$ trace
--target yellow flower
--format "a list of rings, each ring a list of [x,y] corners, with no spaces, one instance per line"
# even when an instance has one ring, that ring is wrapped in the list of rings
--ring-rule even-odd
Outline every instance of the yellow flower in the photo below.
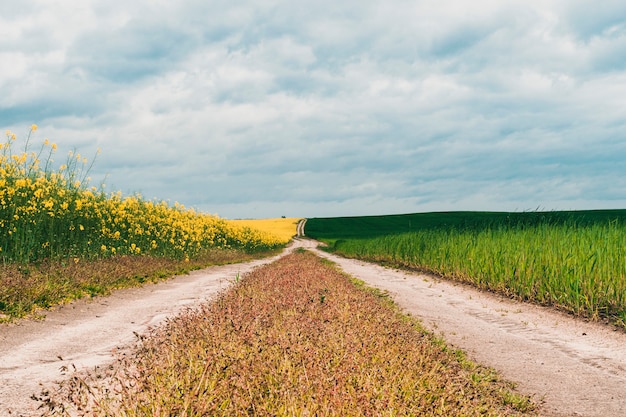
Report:
[[[31,127],[31,131],[36,131],[38,127],[36,124],[33,124]]]

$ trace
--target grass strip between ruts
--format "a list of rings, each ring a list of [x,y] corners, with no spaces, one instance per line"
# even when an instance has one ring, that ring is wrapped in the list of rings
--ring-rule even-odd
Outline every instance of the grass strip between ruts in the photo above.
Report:
[[[279,416],[398,416],[419,415],[474,416],[534,415],[532,401],[517,394],[492,371],[469,362],[462,353],[448,349],[443,342],[423,329],[416,320],[403,314],[384,294],[372,289],[338,271],[334,266],[307,252],[299,252],[252,271],[212,302],[174,318],[141,339],[132,353],[122,356],[114,366],[70,379],[63,388],[63,402],[47,400],[57,414],[147,416],[229,416],[240,415]]]

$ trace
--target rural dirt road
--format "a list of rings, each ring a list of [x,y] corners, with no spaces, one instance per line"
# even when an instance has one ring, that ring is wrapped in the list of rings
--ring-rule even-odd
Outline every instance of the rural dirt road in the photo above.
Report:
[[[521,392],[531,395],[542,405],[543,416],[584,416],[621,417],[626,415],[626,335],[601,325],[583,322],[551,310],[507,300],[466,287],[441,281],[433,277],[394,270],[355,260],[341,258],[315,249],[318,242],[297,238],[287,252],[297,247],[305,247],[335,262],[346,272],[372,285],[387,291],[404,310],[421,319],[426,328],[443,335],[448,343],[467,352],[470,358],[496,369],[506,378],[517,383]],[[87,369],[112,361],[116,348],[133,341],[135,333],[141,333],[184,308],[209,299],[232,282],[237,273],[246,273],[256,266],[272,262],[273,258],[249,263],[210,268],[143,288],[119,291],[112,296],[77,302],[48,313],[46,319],[41,321],[25,320],[16,325],[0,325],[0,416],[36,416],[38,403],[29,398],[64,377],[60,370],[64,367]]]
[[[136,340],[135,333],[141,334],[162,322],[166,317],[174,315],[186,307],[196,305],[214,296],[233,282],[238,274],[243,274],[260,265],[270,263],[278,258],[274,257],[245,263],[213,267],[140,288],[116,291],[112,296],[77,301],[46,313],[45,320],[23,320],[16,324],[0,324],[0,416],[40,416],[42,411],[36,410],[40,403],[30,398],[33,394],[40,394],[43,387],[54,388],[54,382],[63,379],[62,368],[87,370],[112,361],[117,348]],[[297,245],[291,245],[283,254],[289,253]]]

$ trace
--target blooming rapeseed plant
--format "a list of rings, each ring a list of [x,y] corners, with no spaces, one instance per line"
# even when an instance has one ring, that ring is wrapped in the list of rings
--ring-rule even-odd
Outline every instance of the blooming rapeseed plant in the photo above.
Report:
[[[1,257],[6,261],[35,261],[46,258],[102,257],[117,254],[146,254],[184,259],[211,248],[233,248],[253,251],[277,248],[289,240],[245,225],[234,223],[212,215],[197,212],[177,202],[172,206],[162,201],[147,201],[139,194],[123,197],[121,193],[105,193],[102,188],[90,187],[88,174],[91,167],[79,153],[70,152],[65,162],[54,170],[52,158],[57,146],[46,138],[38,152],[28,152],[28,143],[38,126],[32,125],[22,153],[13,153],[17,135],[7,129],[5,143],[0,144],[0,238],[0,247],[5,248]],[[39,158],[42,154],[48,155],[42,169]]]

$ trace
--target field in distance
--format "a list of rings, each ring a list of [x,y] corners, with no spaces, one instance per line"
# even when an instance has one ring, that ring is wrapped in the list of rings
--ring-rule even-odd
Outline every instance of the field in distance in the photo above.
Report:
[[[448,278],[468,283],[512,297],[557,307],[578,315],[594,319],[604,319],[626,329],[626,258],[623,252],[626,245],[626,210],[593,210],[589,211],[518,212],[449,212],[380,216],[323,218],[312,218],[307,220],[305,235],[329,243],[329,250],[348,256],[406,267],[430,271]]]
[[[286,243],[290,241],[297,233],[297,225],[301,218],[270,218],[266,219],[245,219],[229,220],[239,226],[247,227],[267,233],[273,234],[281,240],[281,242]]]
[[[539,224],[557,224],[574,223],[580,226],[587,226],[595,224],[605,224],[612,221],[616,221],[626,223],[626,210],[584,210],[586,211],[512,212],[459,211],[367,216],[313,218],[307,219],[306,234],[317,239],[330,240],[352,238],[368,238],[392,234],[398,234],[423,230],[452,228],[459,229],[483,229],[488,227],[511,226],[529,226]]]

